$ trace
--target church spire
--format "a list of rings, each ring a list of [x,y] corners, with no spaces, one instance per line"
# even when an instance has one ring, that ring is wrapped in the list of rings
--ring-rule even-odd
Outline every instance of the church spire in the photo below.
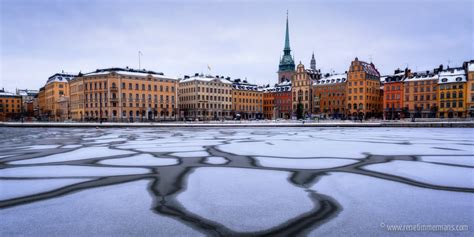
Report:
[[[312,58],[310,63],[310,67],[312,70],[316,70],[316,61],[314,55],[314,51],[312,54]]]
[[[285,44],[284,50],[286,55],[286,51],[288,51],[288,55],[289,54],[291,50],[290,48],[289,33],[288,11],[287,9],[286,29]]]

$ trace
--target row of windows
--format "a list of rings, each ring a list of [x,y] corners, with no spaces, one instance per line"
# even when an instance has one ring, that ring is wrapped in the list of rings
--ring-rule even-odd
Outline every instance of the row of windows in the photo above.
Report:
[[[133,117],[134,113],[136,117],[141,117],[139,116],[145,117],[147,114],[148,113],[144,110],[141,111],[141,112],[138,110],[135,111],[135,114],[133,111],[129,111],[129,113],[125,110],[123,111],[122,112],[122,117],[126,117],[128,113],[129,115],[129,117]],[[163,111],[159,112],[155,110],[150,112],[156,117],[157,117],[159,113],[161,117],[175,116],[175,115],[174,111],[170,113],[169,111]],[[87,117],[99,117],[100,113],[100,111],[91,111],[90,114],[87,110],[85,113],[86,118]],[[116,118],[118,114],[117,110],[113,110],[112,112],[112,116]],[[104,117],[108,117],[109,115],[107,110],[106,110],[102,112],[104,113]]]
[[[447,99],[454,98],[463,98],[463,92],[461,91],[457,92],[459,93],[454,92],[450,93],[451,92],[446,92],[446,97]],[[445,99],[445,93],[443,92],[441,92],[440,95],[440,99]]]
[[[436,94],[428,94],[426,95],[414,95],[413,97],[413,101],[417,101],[432,100],[436,100],[437,97]],[[405,97],[405,101],[410,101],[410,97],[408,95],[406,96]]]
[[[185,109],[227,109],[227,110],[231,109],[231,105],[227,104],[213,103],[197,103],[195,104],[182,104],[181,103],[180,108]]]
[[[461,100],[457,101],[451,101],[441,102],[440,104],[440,108],[463,108],[463,101]]]
[[[107,108],[108,107],[108,103],[99,103],[95,102],[97,103],[86,103],[85,106],[87,108],[100,108],[103,104],[103,108]],[[141,107],[139,103],[132,104],[134,103],[128,103],[128,107],[134,108],[132,107],[141,108],[147,108],[145,103],[143,103],[142,102]],[[160,108],[164,109],[165,108],[167,109],[171,107],[172,108],[174,109],[175,108],[175,104],[166,104],[160,104]],[[158,104],[153,104],[148,104],[148,108],[158,108]],[[118,104],[116,103],[111,103],[111,107],[117,107]],[[127,103],[122,103],[122,107],[127,107]]]
[[[252,98],[249,99],[249,98],[234,98],[234,103],[237,103],[237,99],[238,99],[238,102],[241,103],[262,103],[262,100],[260,100]]]
[[[437,90],[437,87],[436,86],[432,86],[432,87],[427,86],[425,87],[414,87],[412,91],[416,93],[419,91],[422,92],[429,92],[433,91],[433,92]],[[410,87],[406,87],[405,89],[405,93],[410,93]]]
[[[95,83],[89,82],[91,83],[84,83],[84,87],[86,91],[89,90],[101,90],[102,88],[107,89],[107,82],[102,83],[100,82],[93,82]],[[159,88],[160,92],[169,92],[171,87],[171,92],[175,92],[175,86],[170,86],[172,87],[160,85]],[[141,90],[146,90],[151,91],[152,89],[152,85],[148,84],[147,87],[145,84],[141,84]],[[111,85],[112,90],[117,88],[117,87],[115,82],[114,81]],[[128,88],[129,90],[133,90],[133,85],[132,83],[128,83]],[[140,85],[137,83],[135,83],[135,90],[140,90]],[[153,85],[153,89],[154,91],[158,91],[158,85]],[[126,83],[122,83],[121,85],[121,89],[125,89],[126,87]]]
[[[348,100],[357,100],[358,97],[360,101],[361,99],[362,101],[363,97],[362,95],[357,96],[359,97],[355,96],[348,96]],[[376,100],[379,98],[367,95],[366,98],[366,100]]]
[[[440,85],[440,90],[444,90],[447,89],[445,90],[456,89],[463,89],[463,85],[451,85],[447,84],[449,85]]]
[[[179,90],[179,91],[181,94],[198,92],[214,93],[221,94],[228,94],[232,91],[229,89],[213,88],[205,87],[192,87],[190,88],[184,88]],[[203,89],[205,88],[205,90]]]
[[[363,103],[359,103],[358,106],[356,103],[352,104],[349,103],[348,105],[348,109],[351,110],[351,109],[358,110],[356,109],[363,110],[364,108],[364,107]],[[379,105],[366,103],[365,109],[378,109],[379,107]]]

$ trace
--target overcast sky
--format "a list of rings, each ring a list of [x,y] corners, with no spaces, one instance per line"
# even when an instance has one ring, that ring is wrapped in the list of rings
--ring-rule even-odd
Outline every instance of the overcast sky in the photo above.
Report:
[[[44,85],[48,77],[57,72],[89,72],[98,68],[115,67],[138,67],[138,50],[142,51],[141,65],[144,69],[159,71],[171,76],[191,75],[196,72],[208,73],[207,65],[211,66],[212,74],[229,76],[233,78],[244,78],[259,84],[276,82],[279,59],[283,49],[286,12],[289,9],[290,31],[290,44],[296,63],[301,62],[308,67],[311,55],[314,50],[318,67],[324,72],[344,72],[356,56],[365,61],[372,60],[382,74],[390,73],[398,67],[403,68],[407,65],[414,70],[426,70],[450,62],[450,66],[459,66],[463,61],[474,59],[473,0],[357,1],[353,0],[339,1],[208,1],[66,0],[0,0],[1,17],[0,66],[0,86],[12,91],[16,88],[37,89]]]

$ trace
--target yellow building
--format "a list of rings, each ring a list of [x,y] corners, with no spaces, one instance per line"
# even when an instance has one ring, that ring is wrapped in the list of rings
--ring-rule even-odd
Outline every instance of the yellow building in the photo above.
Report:
[[[22,97],[5,91],[6,90],[2,89],[0,91],[0,121],[4,121],[17,120],[21,119],[22,111]]]
[[[173,120],[177,119],[178,98],[177,97],[177,87],[178,79],[165,76],[161,73],[151,71],[130,69],[131,68],[108,68],[106,69],[99,69],[93,72],[79,75],[70,82],[71,93],[70,100],[70,113],[73,120],[80,121],[84,120],[89,121],[150,121]]]
[[[45,88],[43,87],[42,86],[39,90],[37,97],[37,106],[38,114],[37,114],[40,120],[46,120],[46,114],[45,110],[46,110]]]
[[[247,119],[263,119],[263,88],[256,85],[248,83],[246,80],[235,79],[233,82],[232,95],[232,106],[233,114],[236,118]]]
[[[347,108],[346,112],[348,116],[354,116],[366,118],[375,117],[382,117],[383,92],[381,89],[380,74],[373,63],[368,63],[363,61],[359,61],[357,57],[351,63],[348,74],[348,82],[346,88],[347,100],[346,98]]]
[[[44,88],[45,102],[44,109],[43,113],[47,119],[54,121],[59,121],[61,117],[61,112],[59,108],[59,104],[61,97],[65,96],[69,96],[69,86],[68,82],[75,77],[74,75],[63,73],[57,73],[50,77],[49,77]]]
[[[181,119],[190,120],[211,120],[232,119],[232,83],[229,77],[226,78],[217,76],[205,76],[201,74],[196,74],[192,77],[186,76],[179,83],[179,106]]]
[[[439,79],[438,83],[439,87],[439,118],[465,118],[467,114],[466,99],[466,91],[467,83],[465,71],[463,68],[453,68],[451,69],[447,69],[439,73]]]

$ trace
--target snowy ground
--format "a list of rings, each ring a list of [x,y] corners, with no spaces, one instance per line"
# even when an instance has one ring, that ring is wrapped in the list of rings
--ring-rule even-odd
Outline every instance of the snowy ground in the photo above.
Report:
[[[466,128],[206,128],[120,128],[98,129],[74,128],[0,128],[0,236],[210,236],[272,235],[291,236],[299,235],[318,236],[401,236],[440,235],[473,236],[474,223],[474,129]],[[469,230],[455,231],[389,231],[389,225],[437,225],[468,226]]]

